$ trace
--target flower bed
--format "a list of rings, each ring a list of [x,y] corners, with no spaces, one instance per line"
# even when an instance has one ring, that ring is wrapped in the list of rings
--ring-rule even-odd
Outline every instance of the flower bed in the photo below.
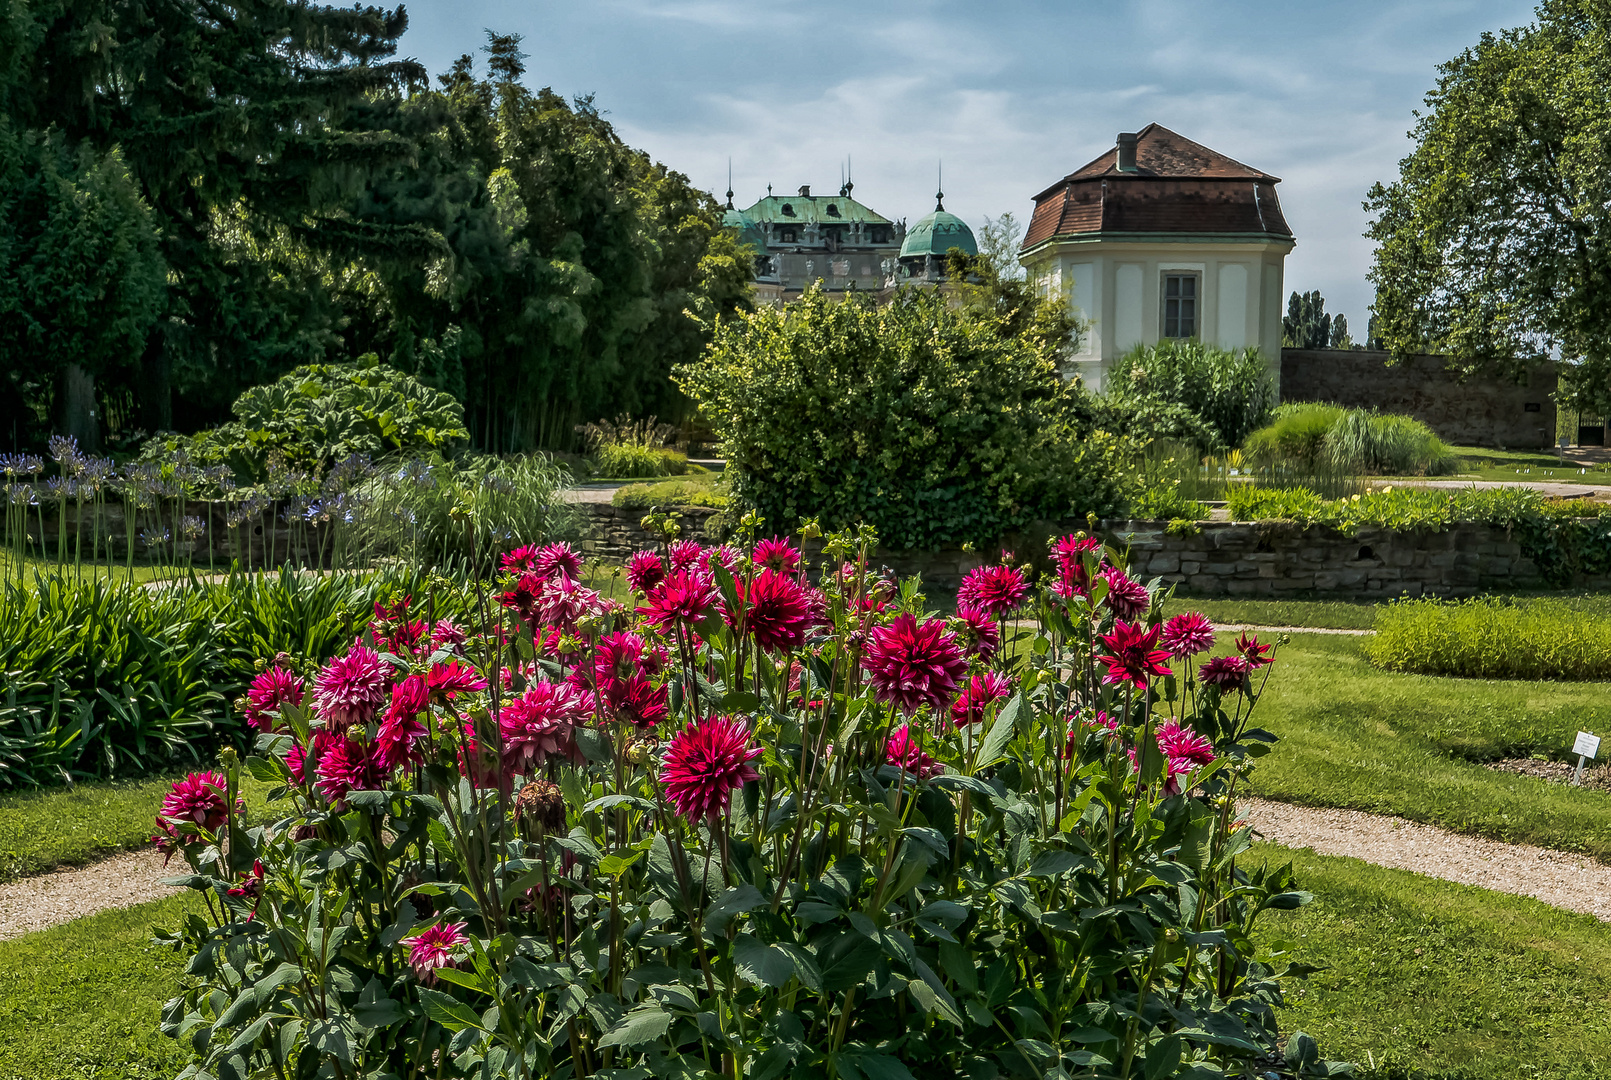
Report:
[[[626,570],[636,605],[614,605],[574,582],[580,560],[563,544],[512,552],[471,633],[399,607],[380,612],[362,641],[322,668],[264,672],[250,694],[259,755],[176,785],[159,815],[157,843],[186,860],[209,909],[169,939],[191,957],[182,992],[164,1011],[163,1028],[199,1054],[187,1076],[831,1077],[1106,1076],[1332,1075],[1307,1036],[1278,1037],[1274,1016],[1284,979],[1304,971],[1252,943],[1259,913],[1304,904],[1287,867],[1248,866],[1249,829],[1235,821],[1234,794],[1274,737],[1250,724],[1274,649],[1244,636],[1231,656],[1207,659],[1215,634],[1199,615],[1165,617],[1158,597],[1126,575],[1120,554],[1077,536],[1054,545],[1055,576],[1037,588],[1013,565],[983,567],[965,582],[956,619],[928,618],[914,583],[883,580],[867,566],[871,535],[828,537],[826,565],[813,583],[793,542],[742,537],[742,551],[681,542],[635,554]],[[234,803],[241,769],[281,785],[275,821],[246,822]]]

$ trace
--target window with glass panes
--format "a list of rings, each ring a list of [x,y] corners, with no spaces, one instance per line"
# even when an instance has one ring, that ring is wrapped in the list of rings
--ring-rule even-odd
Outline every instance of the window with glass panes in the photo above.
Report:
[[[1163,319],[1162,338],[1191,338],[1198,334],[1197,322],[1198,276],[1194,274],[1165,274],[1163,285]]]

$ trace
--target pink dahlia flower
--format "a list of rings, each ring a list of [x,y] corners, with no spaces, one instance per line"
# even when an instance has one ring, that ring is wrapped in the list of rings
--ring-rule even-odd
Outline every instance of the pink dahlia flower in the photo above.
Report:
[[[982,610],[964,605],[958,608],[957,617],[959,630],[970,654],[987,663],[993,658],[999,648],[1000,630],[998,623]]]
[[[532,559],[531,570],[538,578],[546,581],[559,576],[575,578],[581,575],[582,561],[580,556],[567,542],[555,542],[537,549]]]
[[[439,663],[432,665],[425,680],[431,697],[438,700],[451,700],[457,693],[478,691],[487,688],[488,682],[470,665],[455,660],[447,663]]]
[[[789,575],[769,569],[764,569],[747,583],[741,577],[734,582],[739,602],[743,605],[745,630],[753,636],[759,648],[769,652],[795,648],[802,644],[811,625],[811,606],[806,590]],[[730,627],[737,627],[736,614],[724,610],[724,619]]]
[[[943,620],[929,620],[920,624],[910,613],[898,616],[890,625],[873,628],[861,661],[877,697],[909,714],[925,704],[937,709],[945,705],[954,693],[967,667],[967,660],[962,648]]]
[[[1174,616],[1163,623],[1159,644],[1174,658],[1180,659],[1212,649],[1215,639],[1215,632],[1209,620],[1201,613],[1191,612]]]
[[[1213,658],[1202,665],[1199,670],[1199,679],[1205,685],[1219,688],[1223,692],[1240,692],[1247,686],[1248,676],[1251,669],[1249,662],[1241,655],[1231,655]]]
[[[566,680],[580,691],[590,690],[596,682],[601,686],[610,681],[625,679],[640,675],[656,675],[664,668],[667,658],[664,646],[651,647],[638,635],[623,630],[600,636],[593,652],[591,669],[585,665],[578,666]]]
[[[465,630],[449,619],[441,619],[436,622],[431,631],[431,639],[434,645],[454,648],[456,651],[467,642],[468,636]]]
[[[1179,759],[1190,765],[1207,765],[1216,759],[1212,742],[1204,736],[1173,721],[1166,721],[1157,729],[1156,736],[1159,748],[1170,760]]]
[[[254,864],[250,871],[243,873],[237,884],[227,890],[229,896],[238,898],[255,900],[261,896],[265,882],[265,869],[261,860],[254,860]]]
[[[1113,632],[1097,639],[1109,651],[1096,657],[1109,667],[1104,680],[1111,684],[1131,683],[1139,689],[1145,689],[1148,678],[1170,675],[1170,670],[1164,666],[1170,654],[1157,648],[1161,627],[1155,625],[1149,631],[1117,619]]]
[[[1029,591],[1028,583],[1020,570],[1011,565],[980,566],[967,575],[959,589],[957,599],[959,608],[965,606],[979,610],[994,618],[1000,618],[1021,607]]]
[[[743,724],[727,717],[713,716],[699,721],[677,733],[664,752],[660,777],[668,798],[678,813],[690,821],[717,818],[728,807],[731,791],[759,777],[750,762],[763,753],[762,748],[750,746],[751,731]]]
[[[574,633],[579,622],[585,618],[603,614],[604,606],[600,594],[577,583],[568,576],[561,574],[549,579],[541,585],[537,600],[536,612],[538,624],[556,628],[565,633]]]
[[[1275,646],[1271,644],[1261,644],[1255,635],[1244,632],[1235,639],[1235,646],[1247,663],[1250,670],[1264,667],[1273,662],[1273,653]]]
[[[648,730],[665,721],[668,714],[668,697],[666,688],[655,686],[651,680],[640,674],[623,679],[613,679],[601,682],[598,691],[603,711],[613,719],[628,722],[641,729]]]
[[[520,620],[535,631],[540,623],[538,612],[543,583],[533,574],[528,573],[522,575],[511,588],[499,594],[499,602],[504,608],[512,610]]]
[[[922,749],[912,737],[909,725],[903,724],[893,730],[886,744],[886,759],[887,763],[901,768],[922,780],[926,780],[943,772],[943,767]]]
[[[648,550],[643,550],[632,555],[626,564],[626,576],[629,586],[633,591],[644,594],[653,590],[666,576],[665,566],[659,554]]]
[[[955,727],[959,729],[983,722],[989,706],[1006,698],[1011,692],[1011,686],[1006,678],[995,672],[986,672],[974,676],[963,688],[951,708],[951,718]]]
[[[1103,543],[1096,537],[1078,537],[1071,534],[1054,540],[1051,545],[1051,558],[1060,572],[1065,575],[1072,575],[1076,567],[1083,571],[1083,563],[1085,555],[1102,552]]]
[[[182,838],[172,823],[165,821],[160,815],[155,818],[157,832],[150,837],[148,842],[154,845],[164,856],[164,869],[168,865],[172,855],[182,843]]]
[[[276,714],[282,705],[301,705],[304,693],[304,682],[294,674],[276,665],[267,669],[256,676],[248,688],[246,699],[245,720],[253,727],[266,732],[272,730]]]
[[[670,544],[667,551],[669,562],[667,573],[695,570],[703,565],[704,548],[695,541],[689,540],[682,540]]]
[[[506,571],[517,576],[534,571],[538,549],[535,545],[524,545],[510,551],[502,556],[500,562],[502,568]]]
[[[174,783],[162,801],[160,817],[175,824],[188,823],[194,824],[209,832],[216,832],[226,821],[228,808],[225,801],[226,781],[221,773],[211,771],[203,773],[192,773]]]
[[[1103,601],[1117,618],[1133,621],[1146,613],[1150,605],[1150,597],[1144,585],[1132,579],[1116,567],[1109,567],[1102,574],[1109,588],[1107,595]]]
[[[388,672],[375,650],[355,643],[344,656],[333,659],[325,665],[317,679],[314,700],[315,709],[331,731],[342,732],[354,724],[367,724],[390,695],[390,680]]]
[[[550,758],[556,757],[580,763],[584,760],[575,741],[575,727],[587,714],[588,704],[576,688],[564,683],[540,682],[529,687],[524,694],[504,705],[499,716],[499,727],[504,745],[502,766],[505,773],[532,775]]]
[[[427,986],[436,982],[436,971],[442,968],[456,966],[455,951],[468,943],[468,938],[463,932],[467,924],[463,922],[434,925],[418,935],[402,939],[402,944],[409,948],[409,963],[419,980]]]
[[[412,652],[421,640],[426,637],[428,629],[424,621],[408,619],[411,598],[406,596],[392,605],[386,607],[377,600],[374,604],[375,619],[370,623],[370,630],[376,646],[391,654],[400,655]]]
[[[338,738],[328,748],[318,760],[316,786],[329,802],[338,807],[343,806],[347,795],[354,791],[379,790],[383,785],[388,771],[377,758],[371,747],[350,738]]]
[[[317,770],[317,764],[329,749],[338,742],[344,741],[344,736],[322,729],[313,731],[308,747],[294,741],[286,755],[286,764],[296,783],[304,786],[310,781],[306,768],[307,759],[311,756],[315,763],[315,774]]]
[[[429,689],[424,677],[414,673],[394,686],[391,703],[377,731],[373,752],[379,766],[388,772],[406,764],[417,764],[423,761],[423,745],[427,737],[427,730],[416,717],[428,707]]]
[[[657,588],[647,595],[645,604],[637,609],[648,623],[664,633],[669,633],[678,627],[691,628],[704,619],[716,598],[716,589],[709,575],[698,571],[674,570]]]
[[[801,567],[801,554],[787,538],[775,536],[769,539],[759,541],[754,548],[753,560],[756,565],[784,574],[796,574]]]
[[[736,573],[739,563],[739,554],[727,545],[720,545],[703,551],[698,563],[701,569],[713,573],[713,563],[721,565],[730,574]]]

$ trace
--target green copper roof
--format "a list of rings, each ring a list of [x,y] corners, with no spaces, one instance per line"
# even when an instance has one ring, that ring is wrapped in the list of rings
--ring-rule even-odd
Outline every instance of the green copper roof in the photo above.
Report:
[[[937,209],[909,227],[900,252],[901,257],[943,256],[954,246],[968,255],[977,255],[977,244],[971,228],[961,219],[945,210],[937,201]]]
[[[723,227],[738,230],[741,242],[755,248],[757,252],[764,252],[766,247],[763,233],[744,212],[729,208],[723,212]]]
[[[827,225],[856,223],[871,224],[892,224],[889,220],[847,195],[829,194],[825,195],[776,195],[762,198],[742,213],[752,222],[782,225],[815,223]]]

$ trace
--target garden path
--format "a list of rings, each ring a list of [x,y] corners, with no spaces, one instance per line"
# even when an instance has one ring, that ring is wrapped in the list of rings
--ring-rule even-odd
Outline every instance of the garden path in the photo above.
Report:
[[[1363,636],[1374,634],[1373,629],[1304,627],[1300,626],[1280,626],[1234,623],[1216,623],[1212,625],[1216,632],[1238,633],[1249,631],[1260,633],[1273,633]]]
[[[1534,898],[1558,908],[1592,915],[1611,923],[1611,868],[1586,856],[1462,835],[1399,818],[1356,811],[1298,806],[1242,796],[1237,809],[1265,839],[1293,848],[1307,847],[1322,855],[1351,856],[1373,864],[1406,870],[1449,881]]]
[[[605,484],[603,485],[585,485],[561,490],[559,494],[564,501],[575,503],[587,503],[610,504],[615,493],[623,484]]]
[[[165,878],[189,872],[182,862],[165,869],[162,856],[154,848],[122,853],[84,867],[43,874],[0,885],[0,941],[114,908],[121,908],[166,896],[176,890],[160,883]]]

